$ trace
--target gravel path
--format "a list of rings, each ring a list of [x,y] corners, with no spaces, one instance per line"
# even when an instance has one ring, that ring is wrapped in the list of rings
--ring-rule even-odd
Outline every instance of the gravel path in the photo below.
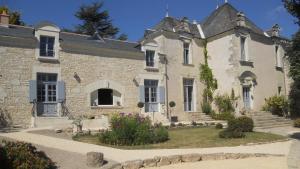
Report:
[[[98,151],[104,153],[106,158],[114,161],[121,162],[132,160],[141,159],[152,158],[155,156],[165,156],[181,154],[198,153],[206,154],[211,153],[260,153],[271,154],[288,155],[289,151],[292,141],[288,141],[268,144],[257,145],[247,146],[227,147],[205,148],[183,149],[166,149],[144,150],[123,150],[107,147],[90,144],[64,139],[35,134],[26,132],[18,132],[14,133],[0,133],[0,136],[2,136],[21,141],[30,142],[34,144],[42,146],[56,149],[70,152],[77,153],[84,155],[88,152],[93,151]]]

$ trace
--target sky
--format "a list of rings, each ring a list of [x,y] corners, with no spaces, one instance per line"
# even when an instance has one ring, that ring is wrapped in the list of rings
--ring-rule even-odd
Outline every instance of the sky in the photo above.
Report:
[[[109,13],[114,25],[120,28],[120,33],[124,33],[127,34],[130,41],[136,41],[142,37],[145,30],[150,28],[157,24],[166,14],[166,9],[168,5],[169,16],[175,17],[177,18],[188,17],[190,21],[195,20],[199,22],[209,15],[212,11],[216,9],[217,5],[222,5],[225,0],[104,0],[104,9],[109,11]],[[0,0],[0,3],[9,7],[10,9],[19,11],[22,15],[22,20],[29,25],[34,25],[41,21],[50,21],[62,28],[74,28],[74,26],[82,23],[74,15],[75,13],[82,4],[88,4],[96,0]],[[286,37],[291,38],[294,33],[299,29],[295,23],[295,19],[287,12],[283,5],[281,0],[229,0],[227,1],[240,11],[244,12],[246,16],[264,30],[268,30],[276,23],[281,26],[281,34]]]

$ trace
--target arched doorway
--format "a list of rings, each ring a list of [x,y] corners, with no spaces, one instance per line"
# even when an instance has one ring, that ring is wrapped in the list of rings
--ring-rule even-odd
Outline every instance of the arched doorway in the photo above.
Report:
[[[242,89],[242,93],[243,107],[247,110],[251,110],[253,106],[254,100],[253,94],[254,90],[254,86],[257,84],[256,80],[256,76],[253,72],[249,71],[246,71],[242,73],[239,78],[241,83]]]

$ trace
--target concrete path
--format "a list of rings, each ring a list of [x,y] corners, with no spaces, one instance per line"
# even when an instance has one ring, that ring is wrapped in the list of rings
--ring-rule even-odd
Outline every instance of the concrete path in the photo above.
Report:
[[[29,142],[38,145],[61,150],[78,153],[84,155],[88,152],[92,151],[96,151],[103,152],[106,158],[118,162],[122,162],[131,160],[151,158],[155,156],[163,156],[180,154],[199,153],[205,154],[210,153],[260,153],[282,155],[288,155],[292,141],[288,141],[268,144],[256,145],[248,146],[226,147],[205,148],[183,149],[164,149],[142,150],[123,150],[107,147],[90,144],[69,140],[40,135],[26,132],[22,131],[23,132],[7,133],[0,133],[0,137],[1,136],[13,139],[20,141]]]
[[[275,133],[273,134],[278,134],[291,137],[293,139],[288,156],[287,157],[288,169],[300,169],[300,128],[288,127],[281,127],[277,128],[267,129],[260,130],[258,131],[266,132]]]

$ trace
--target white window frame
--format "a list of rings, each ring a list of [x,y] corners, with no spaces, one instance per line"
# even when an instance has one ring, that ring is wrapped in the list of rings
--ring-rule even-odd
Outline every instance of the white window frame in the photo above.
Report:
[[[280,45],[275,45],[275,49],[276,63],[276,67],[277,67],[281,68],[282,66],[282,62],[280,49]]]
[[[184,111],[187,112],[191,112],[195,111],[195,79],[191,78],[183,78],[182,85],[183,83],[183,99]],[[192,86],[192,90],[191,97],[192,98],[190,102],[188,101],[190,96],[187,94],[189,93],[188,90],[190,86]],[[191,80],[192,81],[192,85],[188,84],[185,84],[186,79],[187,80]],[[189,109],[186,104],[191,104]],[[187,102],[185,101],[186,99],[187,101]]]
[[[239,39],[240,43],[240,60],[243,61],[250,61],[249,53],[248,49],[249,41],[249,36],[241,35]],[[244,41],[244,45],[242,47],[242,39],[246,40]],[[242,52],[243,50],[244,52]],[[244,53],[244,55],[242,54]]]
[[[39,46],[40,54],[39,53],[40,57],[44,57],[53,58],[55,57],[55,46],[54,48],[55,44],[55,37],[51,36],[47,36],[41,35],[40,38],[40,42]],[[45,55],[41,55],[41,49],[42,51],[41,44],[41,39],[43,38],[47,38],[47,41],[45,45]],[[53,54],[51,55],[49,55],[49,52],[52,52],[48,49],[49,45],[49,39],[52,38],[54,39],[52,51]]]
[[[146,67],[151,67],[151,68],[155,67],[155,57],[156,53],[155,50],[151,50],[147,49],[146,48],[145,53]],[[151,59],[148,58],[147,52],[153,52],[154,54],[153,53],[153,58],[151,62]],[[148,63],[152,64],[153,65],[148,65]]]
[[[40,43],[40,39],[42,35],[43,36],[54,37],[54,47],[53,49],[54,55],[53,57],[41,56],[40,55],[40,44],[38,44],[35,50],[35,56],[37,60],[46,61],[55,61],[59,60],[59,53],[60,47],[59,36],[60,30],[58,27],[52,26],[47,26],[46,24],[46,26],[39,28],[35,30],[35,36],[39,43]]]
[[[190,60],[191,52],[190,48],[191,44],[187,42],[183,42],[183,64],[191,64],[191,58]],[[188,48],[185,47],[185,45],[188,45]]]

